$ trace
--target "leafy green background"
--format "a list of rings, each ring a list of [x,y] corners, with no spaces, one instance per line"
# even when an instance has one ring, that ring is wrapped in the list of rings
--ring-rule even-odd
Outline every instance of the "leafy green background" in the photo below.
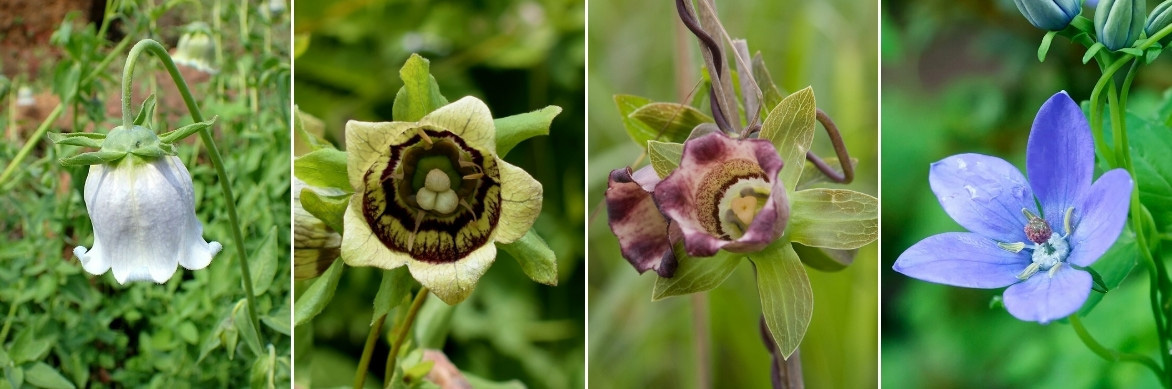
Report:
[[[27,116],[7,95],[0,113],[0,166],[8,166],[25,142],[36,142],[32,151],[0,191],[0,387],[241,387],[288,386],[290,377],[289,186],[289,22],[287,14],[268,14],[258,7],[237,8],[240,3],[221,4],[219,19],[213,18],[214,1],[190,2],[173,1],[146,5],[116,2],[105,19],[115,22],[106,37],[97,36],[97,26],[74,16],[56,28],[52,50],[29,52],[62,55],[14,80],[50,100],[77,93],[79,98],[50,128],[51,132],[106,131],[120,123],[118,93],[123,61],[131,44],[150,37],[174,48],[182,26],[199,19],[213,26],[224,59],[217,75],[189,79],[195,97],[205,116],[219,115],[213,130],[232,181],[257,296],[260,337],[249,336],[232,313],[244,294],[224,197],[205,149],[195,137],[177,144],[179,157],[185,162],[194,180],[197,218],[203,223],[205,239],[222,242],[224,249],[204,271],[179,270],[166,284],[136,283],[120,287],[110,274],[95,276],[85,273],[71,251],[76,245],[92,246],[93,232],[82,197],[87,167],[61,168],[57,160],[86,150],[73,146],[56,146],[44,139],[29,139],[43,116]],[[168,77],[155,58],[142,56],[136,68],[136,109],[149,90],[157,91],[162,102],[153,128],[161,132],[192,123]],[[98,62],[112,52],[113,63],[90,82],[80,82],[77,76],[99,68]],[[120,39],[130,40],[119,52],[112,51]]]
[[[699,387],[689,296],[650,302],[655,278],[649,273],[639,276],[620,254],[618,244],[608,227],[603,197],[609,171],[634,163],[642,150],[628,137],[612,96],[625,93],[668,102],[688,102],[679,95],[689,92],[693,85],[676,86],[674,52],[676,13],[673,2],[640,2],[600,0],[590,2],[589,127],[589,237],[590,383],[599,387]],[[840,127],[852,156],[860,159],[856,182],[848,188],[872,194],[877,193],[876,39],[878,4],[835,0],[807,2],[717,2],[723,24],[733,37],[747,37],[750,51],[761,51],[775,82],[788,94],[812,84],[820,108],[828,112]],[[872,387],[877,381],[877,249],[872,245],[863,248],[854,264],[840,273],[809,272],[815,299],[813,319],[801,348],[805,379],[809,387]],[[725,387],[769,387],[769,357],[757,328],[760,308],[752,267],[743,262],[723,285],[708,294],[708,317],[710,321],[712,386]],[[683,65],[694,82],[702,65],[694,37],[684,35],[692,57]],[[832,155],[828,139],[820,128],[814,141],[815,151],[824,156]]]
[[[507,160],[531,173],[544,187],[543,211],[534,227],[558,256],[558,287],[548,287],[529,280],[515,260],[502,250],[469,299],[452,309],[433,297],[426,302],[415,325],[415,339],[428,348],[440,348],[464,372],[497,382],[514,380],[534,388],[581,388],[585,378],[583,228],[585,209],[583,171],[584,75],[584,4],[581,0],[471,2],[350,1],[298,3],[294,32],[308,46],[296,61],[295,101],[301,110],[321,118],[325,125],[325,138],[340,146],[346,120],[393,121],[392,102],[402,83],[398,72],[413,51],[430,60],[430,70],[449,102],[470,94],[485,101],[496,119],[557,104],[565,110],[553,120],[549,135],[523,141],[508,154]],[[382,277],[378,269],[346,267],[331,303],[310,323],[298,327],[298,383],[322,387],[350,385],[372,320],[374,298]],[[378,385],[389,348],[387,344],[393,321],[389,318],[375,349],[367,385]],[[298,282],[301,289],[310,282]]]
[[[964,230],[945,214],[928,186],[928,164],[953,154],[971,151],[1000,157],[1024,168],[1028,132],[1038,108],[1053,94],[1064,89],[1077,101],[1087,100],[1099,73],[1095,64],[1081,65],[1084,49],[1060,37],[1055,39],[1045,63],[1037,61],[1037,47],[1045,32],[1031,26],[1010,1],[959,0],[884,1],[882,18],[883,126],[883,198],[899,201],[883,201],[882,332],[883,385],[902,387],[1149,387],[1158,385],[1150,371],[1136,364],[1106,362],[1087,349],[1065,321],[1042,325],[1017,320],[991,301],[1001,290],[962,289],[918,281],[891,271],[891,265],[908,246],[935,233]],[[1164,57],[1143,68],[1134,85],[1129,107],[1137,115],[1129,119],[1130,140],[1139,172],[1142,201],[1157,215],[1165,215],[1168,170],[1167,148],[1159,149],[1168,135],[1169,106],[1166,92],[1172,84],[1172,69]],[[1094,337],[1109,348],[1156,357],[1154,322],[1148,304],[1148,278],[1141,269],[1105,295],[1092,292],[1092,300],[1102,299],[1082,322]],[[1126,274],[1135,260],[1134,239],[1128,230],[1114,248],[1093,266],[1101,273]],[[1091,17],[1093,11],[1084,7],[1083,16]],[[1148,2],[1150,11],[1158,2]]]

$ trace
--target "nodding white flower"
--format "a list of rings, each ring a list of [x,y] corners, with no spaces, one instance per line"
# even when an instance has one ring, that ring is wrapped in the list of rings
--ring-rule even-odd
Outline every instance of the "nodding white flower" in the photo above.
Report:
[[[120,127],[110,132],[103,145],[103,151],[126,152],[126,157],[107,163],[91,165],[84,187],[84,200],[94,228],[94,243],[91,250],[78,245],[74,252],[88,273],[100,275],[111,269],[120,285],[132,281],[151,281],[163,283],[170,279],[179,264],[190,271],[205,268],[223,247],[217,242],[206,242],[202,236],[202,226],[195,216],[193,184],[190,173],[176,156],[141,157],[134,152],[159,145],[159,138],[149,129],[135,125],[128,130]]]
[[[216,44],[211,35],[207,26],[201,22],[197,22],[189,26],[188,31],[182,35],[172,56],[173,62],[194,68],[205,73],[214,74],[218,72],[213,65],[215,61],[215,52]]]

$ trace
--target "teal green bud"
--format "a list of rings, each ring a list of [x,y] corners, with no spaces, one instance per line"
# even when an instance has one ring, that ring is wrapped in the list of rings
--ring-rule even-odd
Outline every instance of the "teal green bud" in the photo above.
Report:
[[[1136,41],[1143,30],[1146,12],[1146,2],[1142,0],[1101,0],[1095,12],[1094,22],[1096,34],[1100,43],[1110,50],[1114,51],[1131,46]]]
[[[1156,7],[1148,17],[1145,28],[1146,35],[1150,37],[1170,24],[1172,24],[1172,0],[1167,0]],[[1168,41],[1172,40],[1172,34],[1161,39],[1161,42],[1167,43]]]
[[[1066,28],[1074,18],[1080,14],[1082,5],[1082,0],[1014,0],[1017,7],[1022,14],[1031,24],[1040,29],[1055,31],[1059,31]]]

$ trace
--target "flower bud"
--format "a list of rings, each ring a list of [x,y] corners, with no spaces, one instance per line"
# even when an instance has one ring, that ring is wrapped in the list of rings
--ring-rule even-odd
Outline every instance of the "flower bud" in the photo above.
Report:
[[[1172,0],[1167,0],[1156,7],[1148,17],[1145,28],[1146,35],[1150,37],[1170,24],[1172,24]],[[1167,43],[1171,40],[1172,34],[1161,39],[1161,42]]]
[[[1082,0],[1014,0],[1019,10],[1031,24],[1040,29],[1055,31],[1063,30],[1081,12]]]
[[[1095,12],[1094,22],[1096,34],[1100,43],[1109,49],[1113,51],[1129,47],[1136,41],[1143,30],[1146,11],[1146,3],[1142,0],[1101,0]]]
[[[181,36],[172,58],[175,63],[191,67],[206,73],[213,74],[217,72],[212,64],[215,63],[215,52],[216,44],[210,33],[210,28],[202,22],[196,22],[188,26],[185,33]]]

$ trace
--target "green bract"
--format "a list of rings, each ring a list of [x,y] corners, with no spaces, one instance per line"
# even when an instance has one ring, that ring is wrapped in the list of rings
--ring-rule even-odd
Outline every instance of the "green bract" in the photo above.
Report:
[[[350,266],[373,266],[391,270],[406,264],[415,278],[449,305],[464,301],[496,256],[495,242],[512,243],[525,236],[541,211],[542,185],[523,170],[497,157],[497,132],[487,105],[474,97],[466,97],[423,116],[418,122],[388,122],[378,123],[351,121],[346,126],[348,178],[354,192],[345,215],[341,254],[344,261]]]

